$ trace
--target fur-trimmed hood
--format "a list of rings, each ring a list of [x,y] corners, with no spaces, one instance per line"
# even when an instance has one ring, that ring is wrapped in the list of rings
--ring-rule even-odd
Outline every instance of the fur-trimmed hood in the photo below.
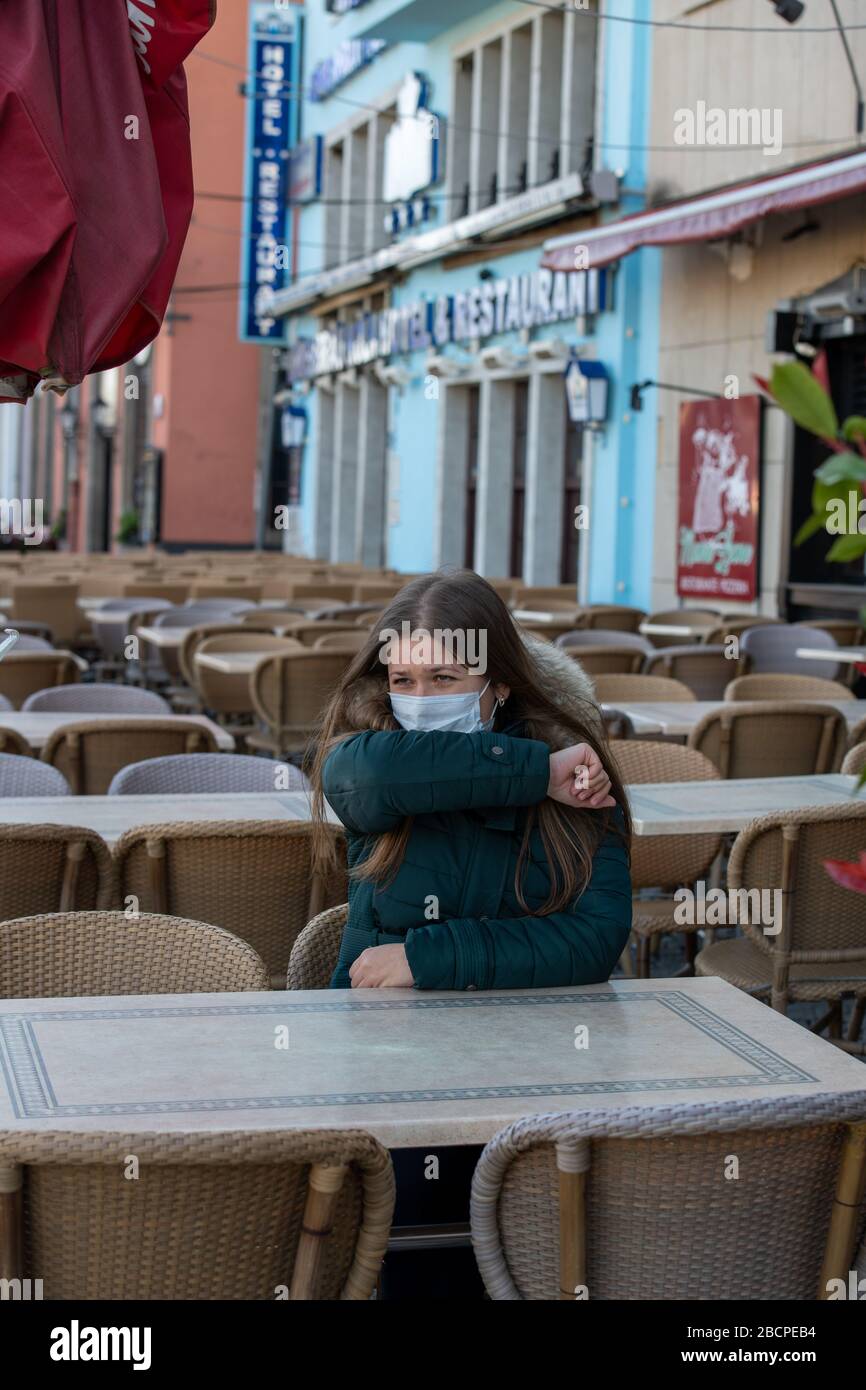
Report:
[[[532,633],[521,630],[521,636],[540,674],[540,684],[547,695],[561,709],[577,715],[583,724],[603,737],[603,724],[591,681],[577,660],[566,651]],[[371,729],[387,729],[393,727],[389,698],[381,678],[370,675],[356,681],[346,700],[346,717],[350,729],[358,732]],[[565,726],[557,726],[552,732],[552,741],[556,749],[572,746],[575,735]]]

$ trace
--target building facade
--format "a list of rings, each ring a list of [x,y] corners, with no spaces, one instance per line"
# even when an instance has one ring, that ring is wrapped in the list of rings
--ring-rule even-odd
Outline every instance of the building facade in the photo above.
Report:
[[[589,241],[590,257],[598,264],[621,266],[650,255],[662,263],[657,371],[646,374],[665,384],[645,392],[643,414],[654,422],[658,454],[649,600],[655,610],[701,601],[683,589],[683,490],[688,484],[691,440],[683,434],[687,402],[721,400],[719,436],[723,445],[736,424],[736,401],[759,393],[755,378],[768,378],[774,363],[800,358],[829,383],[839,417],[862,413],[866,404],[866,157],[863,152],[863,114],[854,74],[866,72],[866,34],[857,0],[839,0],[839,29],[831,13],[811,4],[791,24],[770,5],[749,0],[710,0],[699,6],[680,0],[655,0],[653,18],[665,24],[703,26],[658,28],[654,35],[651,117],[648,123],[647,210],[642,217]],[[753,599],[740,602],[722,584],[708,590],[725,607],[802,619],[855,614],[864,602],[864,562],[827,563],[831,537],[821,531],[800,547],[792,540],[811,511],[812,474],[829,450],[772,405],[761,411],[758,467],[751,484],[757,572]],[[728,516],[727,503],[723,514],[710,506],[704,543],[717,544],[722,569],[724,525],[713,538],[712,516]],[[719,489],[712,470],[737,466],[706,454],[707,487]],[[569,253],[570,243],[554,237],[546,248],[548,264]]]
[[[264,514],[261,475],[279,470],[280,451],[272,439],[271,382],[272,349],[239,341],[237,323],[238,279],[241,258],[247,33],[246,3],[221,5],[217,22],[187,63],[196,205],[165,323],[156,341],[124,367],[90,376],[62,400],[40,390],[25,407],[6,406],[0,413],[0,471],[6,495],[41,498],[47,527],[71,550],[109,551],[136,526],[140,541],[175,548],[280,544],[282,539]]]
[[[297,552],[420,573],[443,564],[468,564],[490,577],[518,575],[531,585],[575,584],[581,598],[645,604],[650,596],[655,443],[651,421],[628,410],[630,381],[655,372],[660,259],[652,253],[611,270],[598,270],[577,255],[569,268],[552,272],[541,265],[543,242],[555,232],[578,232],[643,205],[651,35],[640,23],[604,26],[587,5],[531,10],[519,4],[324,1],[306,8],[302,147],[297,153],[297,276],[276,298],[276,312],[287,320],[289,340],[275,387],[278,406],[299,421],[287,547]],[[607,383],[607,405],[599,416],[588,382]],[[575,401],[568,410],[564,373],[574,359]],[[650,5],[634,0],[622,13],[646,18]]]

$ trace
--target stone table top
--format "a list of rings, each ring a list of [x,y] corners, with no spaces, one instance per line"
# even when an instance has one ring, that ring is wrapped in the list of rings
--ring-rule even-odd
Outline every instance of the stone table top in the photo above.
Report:
[[[602,707],[605,711],[618,710],[629,716],[637,734],[661,733],[667,736],[687,736],[706,714],[717,709],[735,707],[731,701],[718,701],[640,702],[627,700],[623,701],[603,702]],[[811,700],[807,703],[831,706],[842,712],[850,729],[866,716],[866,700],[852,700]]]
[[[866,1108],[866,1065],[718,978],[623,981],[579,988],[445,993],[395,989],[0,1000],[0,1133],[83,1129],[91,1132],[172,1131],[362,1127],[391,1147],[484,1143],[510,1121],[535,1114],[683,1103],[727,1103],[845,1093]]]
[[[31,797],[0,797],[0,824],[40,824],[65,825],[93,829],[111,846],[129,829],[144,825],[202,821],[265,820],[309,820],[311,816],[308,794],[302,790],[252,793]],[[326,803],[327,818],[336,824],[341,823]]]
[[[626,787],[632,811],[634,831],[639,835],[671,835],[738,832],[759,816],[801,808],[848,804],[854,799],[866,803],[866,789],[854,798],[857,777],[838,774],[823,774],[814,776],[633,784]]]
[[[233,737],[217,723],[203,715],[187,714],[183,715],[161,714],[150,715],[119,713],[23,711],[0,711],[0,728],[15,730],[25,738],[36,751],[42,749],[56,729],[77,723],[99,721],[122,721],[151,723],[155,719],[165,722],[174,720],[194,723],[209,730],[214,735],[218,748],[223,751],[232,751],[235,746]]]

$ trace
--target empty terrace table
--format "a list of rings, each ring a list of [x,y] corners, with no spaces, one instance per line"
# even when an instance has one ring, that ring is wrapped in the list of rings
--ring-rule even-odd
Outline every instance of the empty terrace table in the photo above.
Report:
[[[707,624],[697,625],[686,623],[660,623],[644,621],[639,624],[638,632],[642,635],[649,637],[690,637],[699,642],[709,630]]]
[[[273,648],[268,650],[250,651],[225,651],[210,653],[196,652],[194,659],[196,665],[225,675],[239,675],[252,674],[260,662],[270,656],[279,655],[279,651]],[[286,635],[290,635],[290,629],[286,629]],[[286,647],[287,652],[294,649],[290,647]]]
[[[603,711],[617,710],[628,715],[637,734],[642,735],[659,733],[668,737],[687,737],[706,714],[720,708],[736,708],[736,703],[723,701],[637,702],[629,700],[602,704]],[[807,703],[831,706],[842,712],[851,730],[866,716],[866,700],[811,700]]]
[[[866,647],[838,647],[834,649],[827,650],[805,647],[796,649],[796,656],[803,659],[821,661],[827,663],[866,664]]]
[[[669,1104],[733,1109],[744,1102],[757,1106],[825,1097],[866,1119],[866,1068],[862,1063],[718,978],[621,981],[578,988],[451,993],[385,989],[0,1000],[0,1134],[8,1164],[16,1137],[69,1130],[98,1134],[104,1153],[137,1133],[363,1128],[390,1148],[483,1145],[502,1127],[522,1117],[568,1111],[610,1112]],[[575,1046],[576,1030],[586,1027],[591,1046]],[[289,1046],[274,1046],[281,1034]]]
[[[233,751],[235,746],[234,738],[217,723],[203,715],[137,715],[125,713],[86,713],[27,711],[0,712],[0,728],[11,729],[21,734],[35,751],[40,751],[57,729],[78,723],[89,723],[95,721],[116,721],[152,723],[155,718],[162,722],[175,720],[186,723],[192,722],[211,731],[220,751]]]
[[[93,829],[109,845],[115,844],[127,830],[140,826],[182,822],[216,822],[258,820],[310,820],[311,808],[308,794],[304,790],[248,793],[39,797],[0,797],[0,824],[50,824]],[[341,823],[326,802],[326,816],[335,824]]]
[[[737,833],[760,816],[799,809],[851,804],[853,799],[866,803],[866,790],[855,795],[857,777],[838,774],[823,774],[814,776],[635,784],[627,786],[635,833],[639,835],[667,835]]]

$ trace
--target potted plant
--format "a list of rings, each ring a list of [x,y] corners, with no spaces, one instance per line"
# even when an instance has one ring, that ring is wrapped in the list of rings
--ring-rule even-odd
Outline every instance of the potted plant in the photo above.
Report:
[[[756,382],[796,424],[821,439],[831,451],[831,455],[815,470],[811,501],[812,512],[794,537],[794,544],[799,545],[821,530],[831,531],[830,521],[836,522],[832,529],[834,538],[826,557],[829,562],[846,563],[866,555],[866,417],[853,415],[840,422],[828,391],[801,361],[774,365],[769,379],[755,376]],[[855,875],[864,873],[862,866],[848,865]],[[857,789],[866,782],[865,768],[857,783]],[[857,671],[866,675],[866,666],[857,665]],[[866,609],[862,609],[861,619],[866,626]],[[825,861],[828,866],[836,861]]]
[[[127,510],[122,513],[120,518],[117,532],[115,538],[121,553],[140,545],[139,527],[140,523],[138,513],[133,510]]]

